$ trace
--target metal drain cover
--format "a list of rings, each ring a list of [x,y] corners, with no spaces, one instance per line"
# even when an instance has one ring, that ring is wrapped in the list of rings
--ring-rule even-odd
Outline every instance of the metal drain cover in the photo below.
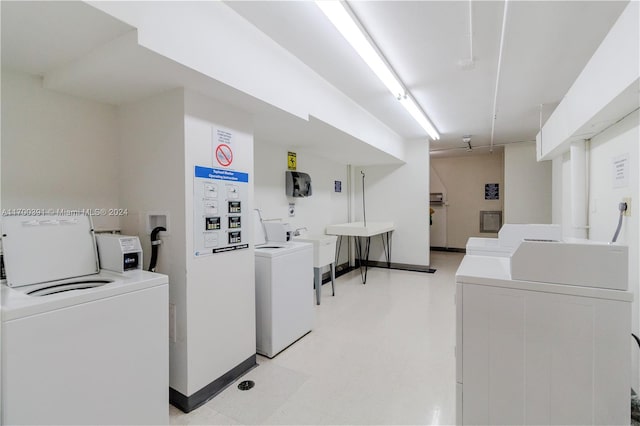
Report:
[[[242,391],[246,391],[251,389],[255,386],[255,382],[250,380],[246,380],[239,383],[238,388],[238,389]]]

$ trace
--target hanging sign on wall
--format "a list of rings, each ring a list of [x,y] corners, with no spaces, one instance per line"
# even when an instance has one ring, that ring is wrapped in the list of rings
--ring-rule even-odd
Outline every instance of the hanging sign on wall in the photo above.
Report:
[[[623,155],[619,156],[612,159],[613,184],[613,188],[622,188],[628,186],[629,162],[629,157],[628,153]]]
[[[297,156],[295,152],[288,152],[287,158],[287,162],[288,170],[296,170],[297,166]]]
[[[216,127],[212,127],[212,133],[211,135],[213,156],[215,160],[212,166],[216,167],[216,161],[218,166],[225,167],[230,167],[234,160],[233,147],[234,134],[229,130]]]
[[[221,144],[216,147],[215,154],[216,159],[219,165],[225,167],[230,166],[233,160],[233,154],[232,149],[229,145],[225,144]]]
[[[497,183],[488,183],[490,184],[485,184],[485,200],[499,200],[499,184]]]

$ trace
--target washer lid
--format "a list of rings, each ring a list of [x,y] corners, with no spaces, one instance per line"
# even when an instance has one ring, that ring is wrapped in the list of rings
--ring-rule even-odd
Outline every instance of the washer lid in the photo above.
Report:
[[[95,274],[99,272],[93,228],[90,217],[85,215],[76,215],[72,216],[7,216],[2,219],[3,237],[3,252],[8,285],[14,287]]]

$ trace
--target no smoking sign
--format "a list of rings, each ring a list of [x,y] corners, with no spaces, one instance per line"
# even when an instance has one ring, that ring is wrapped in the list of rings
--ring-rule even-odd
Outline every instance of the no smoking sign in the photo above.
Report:
[[[221,144],[216,147],[215,156],[218,163],[219,164],[224,167],[230,166],[233,160],[233,154],[232,150],[230,146],[226,144]]]

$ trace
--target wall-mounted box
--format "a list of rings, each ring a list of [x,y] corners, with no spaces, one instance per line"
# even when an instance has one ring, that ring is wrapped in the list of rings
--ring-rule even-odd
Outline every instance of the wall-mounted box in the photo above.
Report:
[[[286,171],[285,174],[286,183],[285,187],[286,195],[290,197],[307,197],[312,195],[312,191],[311,180],[310,176],[306,173],[294,171]]]
[[[433,205],[441,205],[445,202],[444,201],[443,193],[430,193],[430,204]]]

